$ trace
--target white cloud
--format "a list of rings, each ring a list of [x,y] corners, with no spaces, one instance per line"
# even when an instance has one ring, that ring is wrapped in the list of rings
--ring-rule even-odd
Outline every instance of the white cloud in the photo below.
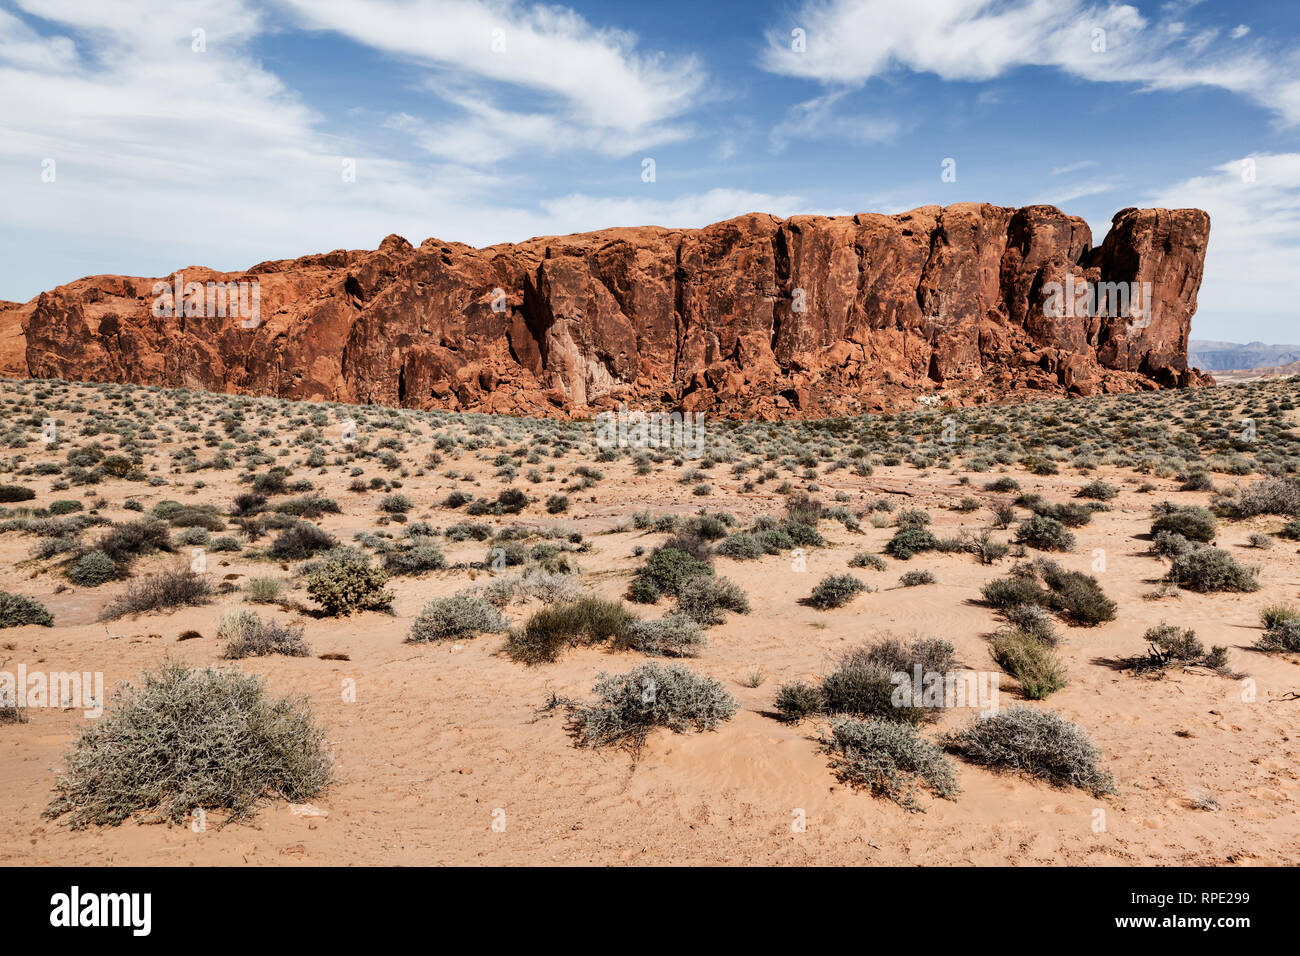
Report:
[[[407,59],[433,72],[432,88],[465,111],[463,118],[429,128],[421,141],[439,156],[461,148],[460,161],[494,161],[541,145],[554,150],[562,144],[593,144],[607,153],[622,154],[682,136],[674,124],[693,106],[705,85],[705,75],[694,57],[675,58],[638,52],[635,37],[623,31],[596,28],[567,8],[519,3],[514,0],[442,0],[434,5],[411,0],[281,0],[308,27],[334,31],[368,47]],[[495,106],[492,94],[494,84],[504,84],[543,98],[541,109],[527,115]],[[452,82],[460,89],[449,94]]]
[[[1211,230],[1196,328],[1198,336],[1243,341],[1250,339],[1290,341],[1300,314],[1300,297],[1296,292],[1295,277],[1300,275],[1300,153],[1259,153],[1224,162],[1207,173],[1153,192],[1144,198],[1142,205],[1167,208],[1192,207],[1205,209],[1211,217]]]
[[[614,141],[639,147],[676,135],[675,126],[658,122],[681,107],[676,96],[696,83],[692,75],[679,76],[653,56],[630,57],[631,39],[594,30],[559,8],[491,7],[523,18],[507,22],[507,42],[519,82],[537,80],[549,70],[551,88],[567,93],[553,110],[503,110],[469,99],[464,82],[444,88],[474,119],[462,128],[440,127],[413,116],[393,116],[386,127],[425,146],[435,161],[409,162],[380,153],[371,128],[350,121],[337,133],[252,54],[254,43],[272,29],[246,0],[19,0],[19,16],[0,11],[0,177],[6,200],[0,204],[0,244],[13,249],[15,236],[25,237],[0,298],[23,298],[91,271],[160,274],[191,263],[235,270],[255,262],[341,247],[372,247],[392,231],[418,242],[431,235],[480,245],[561,231],[641,222],[603,218],[641,210],[679,221],[689,209],[743,211],[743,196],[706,195],[648,207],[572,196],[545,207],[530,198],[526,181],[467,163],[506,154],[495,132],[541,152],[567,136],[582,150],[596,145],[581,138],[599,126]],[[559,64],[533,59],[532,73],[521,71],[531,42],[550,36],[575,61],[576,79]],[[612,71],[604,90],[582,90],[602,69]],[[22,21],[23,11],[45,19],[44,37]],[[55,160],[55,182],[41,182],[43,159]],[[191,50],[195,28],[205,30],[206,53]],[[355,161],[356,182],[343,181],[343,159]],[[606,99],[631,96],[621,117]],[[752,193],[748,199],[759,209],[768,197]]]
[[[1082,0],[908,0],[805,0],[793,19],[806,33],[806,51],[797,51],[784,31],[771,30],[760,62],[775,73],[814,79],[827,84],[856,85],[898,69],[932,73],[946,80],[983,81],[1023,66],[1051,67],[1096,82],[1129,82],[1148,90],[1179,90],[1197,86],[1215,86],[1245,97],[1274,112],[1285,125],[1300,124],[1300,83],[1295,52],[1271,56],[1261,43],[1247,49],[1220,50],[1216,30],[1190,30],[1184,21],[1168,20],[1152,24],[1133,5],[1086,3]],[[1184,12],[1188,4],[1168,12]]]
[[[854,142],[884,142],[893,139],[900,131],[901,123],[889,117],[852,116],[835,113],[835,106],[847,91],[840,90],[794,105],[787,113],[786,117],[772,129],[770,137],[773,148],[779,152],[792,142],[815,141],[829,139]]]

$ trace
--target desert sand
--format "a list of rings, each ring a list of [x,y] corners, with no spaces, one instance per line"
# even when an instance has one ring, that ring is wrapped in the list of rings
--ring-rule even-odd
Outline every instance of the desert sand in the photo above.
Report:
[[[1259,571],[1259,592],[1206,594],[1174,589],[1152,600],[1167,563],[1147,553],[1151,506],[1164,499],[1207,506],[1211,492],[1180,492],[1178,478],[1106,464],[1036,476],[1016,462],[973,473],[958,459],[947,467],[877,463],[869,476],[842,467],[807,480],[798,468],[779,477],[859,513],[881,497],[930,512],[937,536],[990,527],[988,504],[1015,496],[982,490],[1004,474],[1052,501],[1068,501],[1084,482],[1101,477],[1122,491],[1077,534],[1075,551],[1054,556],[1063,566],[1093,573],[1120,609],[1116,619],[1096,627],[1061,627],[1069,685],[1032,707],[1049,707],[1089,730],[1120,792],[1103,798],[955,760],[961,794],[952,801],[923,796],[919,813],[838,782],[817,742],[827,720],[780,721],[772,705],[779,684],[824,675],[843,651],[885,634],[943,637],[968,668],[997,671],[986,644],[1000,620],[980,599],[980,585],[1007,572],[1012,558],[987,567],[968,554],[925,553],[878,571],[846,567],[859,550],[879,554],[895,528],[821,522],[828,546],[808,549],[803,571],[787,553],[744,562],[715,557],[715,568],[747,591],[753,610],[708,630],[708,646],[684,664],[723,683],[741,705],[734,719],[707,733],[653,732],[641,754],[576,747],[551,696],[588,699],[597,673],[628,671],[646,656],[599,647],[572,648],[555,663],[527,666],[502,654],[502,634],[439,644],[406,644],[408,628],[426,601],[490,582],[483,541],[444,542],[449,569],[392,578],[393,610],[333,618],[312,615],[292,565],[263,556],[269,537],[230,554],[208,553],[207,576],[236,586],[207,605],[97,621],[102,606],[128,586],[70,587],[53,562],[29,559],[35,536],[0,533],[0,589],[37,598],[55,615],[55,625],[0,629],[0,669],[99,670],[110,687],[170,658],[199,666],[221,664],[217,625],[223,614],[249,606],[238,589],[251,576],[273,573],[291,582],[283,606],[257,606],[263,617],[302,622],[314,656],[248,658],[237,663],[279,693],[304,692],[327,733],[338,779],[305,808],[272,799],[248,822],[192,828],[134,822],[79,830],[41,816],[67,749],[88,722],[79,709],[29,707],[27,722],[0,725],[0,864],[247,865],[490,864],[1285,865],[1300,861],[1296,724],[1300,657],[1256,651],[1262,607],[1300,597],[1300,549],[1290,540],[1263,551],[1247,545],[1252,532],[1274,533],[1284,520],[1270,515],[1221,523],[1217,544]],[[456,432],[457,416],[413,413],[399,453],[401,492],[415,503],[408,517],[441,528],[466,518],[440,504],[452,488],[489,496],[510,484],[534,499],[519,515],[476,520],[580,531],[590,550],[574,554],[580,587],[612,600],[622,597],[641,558],[667,535],[630,526],[632,513],[730,512],[744,525],[783,506],[776,479],[746,490],[724,463],[706,475],[712,493],[695,498],[671,458],[638,475],[629,454],[596,464],[586,448],[542,457],[543,481],[496,477],[498,447],[464,448],[426,468],[436,432]],[[216,450],[199,438],[230,398],[189,393],[193,434],[158,435],[141,457],[165,485],[114,478],[55,492],[56,475],[4,475],[37,491],[33,506],[75,497],[113,523],[139,518],[122,503],[207,502],[228,510],[244,468],[174,470],[171,451],[193,446],[204,461]],[[379,491],[349,492],[350,466],[362,465],[365,478],[399,476],[371,459],[334,465],[342,406],[275,404],[291,416],[328,408],[325,469],[300,465],[307,448],[290,443],[300,426],[273,423],[265,448],[342,508],[316,522],[343,543],[377,528]],[[1198,667],[1147,678],[1117,669],[1117,660],[1143,653],[1145,630],[1164,621],[1193,629],[1205,645],[1227,645],[1236,679]],[[22,469],[63,460],[75,437],[48,451],[28,418],[42,402],[79,396],[87,409],[104,408],[114,387],[4,382],[0,397],[34,403],[9,421],[31,438],[25,448],[2,451]],[[798,603],[824,575],[847,570],[877,589],[826,612]],[[901,588],[898,575],[921,567],[934,573],[936,584]],[[951,709],[926,734],[967,723],[974,711]],[[158,554],[138,561],[135,577],[177,562],[175,555]],[[573,469],[597,466],[605,477],[574,492]],[[1001,676],[1002,707],[1023,704],[1014,678]],[[71,435],[86,413],[65,408],[53,413]],[[567,490],[568,513],[548,515],[543,500]],[[516,626],[539,606],[533,601],[503,609]],[[1057,402],[1019,413],[1041,418],[1078,403]],[[171,393],[137,389],[139,407]],[[951,506],[968,495],[981,505],[964,514]],[[644,617],[664,613],[661,605],[628,607]],[[1214,474],[1216,487],[1254,478]],[[528,420],[500,419],[525,431]]]

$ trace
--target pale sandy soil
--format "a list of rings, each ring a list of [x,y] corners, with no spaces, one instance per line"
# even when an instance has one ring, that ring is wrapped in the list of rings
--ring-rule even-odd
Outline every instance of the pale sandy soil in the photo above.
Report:
[[[708,631],[709,646],[687,666],[721,680],[741,704],[738,715],[715,732],[685,736],[657,730],[636,765],[623,753],[575,748],[560,712],[541,709],[552,693],[587,699],[596,673],[631,670],[644,656],[596,649],[572,650],[557,663],[528,668],[503,656],[499,635],[444,646],[404,644],[407,627],[426,601],[486,580],[486,573],[455,570],[393,579],[395,613],[328,620],[261,606],[259,612],[303,621],[313,653],[343,652],[350,661],[275,657],[242,661],[278,692],[304,691],[327,729],[339,780],[313,802],[325,816],[297,817],[284,802],[265,805],[251,823],[206,830],[134,823],[79,832],[41,817],[63,754],[86,721],[79,712],[33,708],[27,724],[0,726],[0,864],[620,864],[1294,864],[1300,860],[1296,724],[1300,701],[1273,700],[1300,689],[1300,659],[1254,651],[1262,606],[1300,596],[1300,553],[1285,540],[1266,553],[1244,548],[1252,530],[1276,531],[1280,518],[1225,523],[1218,543],[1260,570],[1261,592],[1144,599],[1164,565],[1145,553],[1149,506],[1163,498],[1205,504],[1209,494],[1175,493],[1175,483],[1102,469],[1098,474],[1125,488],[1110,510],[1076,531],[1080,546],[1060,563],[1090,571],[1096,548],[1106,549],[1107,567],[1098,579],[1122,608],[1117,620],[1096,628],[1061,627],[1071,684],[1037,707],[1051,707],[1090,730],[1116,780],[1120,795],[1103,799],[956,762],[962,792],[954,803],[925,796],[919,814],[837,783],[816,743],[821,723],[782,724],[770,712],[781,682],[819,676],[842,651],[884,632],[946,637],[969,668],[994,669],[985,642],[998,623],[992,611],[976,603],[981,584],[1005,573],[1011,561],[985,568],[968,555],[927,554],[880,571],[851,571],[879,589],[838,610],[820,611],[796,603],[827,573],[843,571],[856,550],[879,552],[894,530],[864,525],[860,535],[823,521],[830,547],[809,550],[806,572],[793,572],[789,555],[741,563],[717,557],[716,567],[747,590],[754,610]],[[96,612],[123,584],[53,593],[60,579],[25,560],[35,537],[0,534],[0,588],[36,596],[56,615],[56,626],[0,630],[2,668],[102,670],[111,685],[171,657],[203,666],[217,662],[216,623],[224,612],[248,606],[234,593],[203,607],[97,624]],[[602,596],[621,597],[634,567],[633,546],[652,547],[664,535],[615,529],[635,510],[690,512],[702,504],[750,519],[782,509],[772,481],[745,495],[720,465],[711,498],[694,499],[675,481],[679,468],[637,478],[627,460],[601,466],[606,479],[574,498],[570,515],[550,517],[540,503],[581,460],[567,458],[543,484],[516,483],[538,499],[519,519],[534,526],[560,523],[586,533],[593,551],[579,557],[581,580]],[[947,509],[957,498],[1006,499],[980,490],[997,472],[975,475],[965,488],[951,474],[902,466],[861,479],[843,469],[820,479],[822,499],[845,490],[855,510],[886,491],[907,490],[898,503],[930,510],[937,534],[988,526],[988,509],[966,516]],[[1174,672],[1162,680],[1140,679],[1107,664],[1143,651],[1142,633],[1163,620],[1194,628],[1206,646],[1223,643],[1255,687],[1205,671]],[[105,495],[114,521],[139,517],[119,508],[124,498],[227,504],[239,488],[233,470],[175,477],[167,488],[120,481],[48,495],[49,478],[29,479],[39,498]],[[373,529],[378,493],[349,493],[345,469],[298,469],[344,507],[320,522],[346,544],[356,530]],[[482,471],[484,492],[499,488],[489,463],[467,454],[403,485],[417,505],[410,517],[443,527],[460,518],[436,504],[455,483],[442,476],[448,466]],[[1010,468],[1023,489],[1065,501],[1086,479],[1066,474],[1042,479]],[[211,554],[209,572],[216,578],[276,572],[278,563]],[[452,562],[483,560],[484,542],[445,545]],[[937,586],[898,588],[900,572],[930,568]],[[1002,705],[1020,703],[1014,679],[1004,676]],[[935,730],[970,720],[970,712],[948,712]],[[1218,811],[1195,809],[1194,799],[1207,793],[1219,802]],[[401,457],[418,463],[430,447],[424,439]],[[741,683],[754,668],[767,677],[757,689]],[[536,605],[506,610],[519,624]],[[30,463],[47,458],[37,443],[26,450]],[[345,682],[355,680],[355,702],[344,701]],[[807,816],[803,833],[791,828],[798,810]],[[187,486],[200,476],[208,487],[192,495]],[[141,573],[173,559],[142,560]],[[176,642],[191,627],[204,638]],[[1159,490],[1136,493],[1146,479]]]

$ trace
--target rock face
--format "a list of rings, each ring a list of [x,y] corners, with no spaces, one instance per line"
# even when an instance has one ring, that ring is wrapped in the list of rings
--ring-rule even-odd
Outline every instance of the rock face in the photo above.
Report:
[[[296,399],[581,417],[620,404],[762,418],[823,416],[912,406],[927,392],[949,405],[1004,401],[1045,393],[1086,394],[1205,384],[1212,380],[1187,366],[1187,348],[1210,228],[1202,210],[1124,209],[1098,248],[1085,222],[1046,205],[1018,209],[957,203],[894,215],[862,214],[844,217],[746,215],[696,230],[622,228],[480,248],[428,238],[417,248],[392,235],[375,251],[340,251],[260,264],[241,274],[184,268],[179,308],[167,310],[175,280],[97,276],[56,288],[24,304],[0,303],[0,371],[7,375],[178,386]],[[1101,282],[1149,292],[1137,317],[1104,307],[1072,309],[1054,289],[1093,289]],[[212,315],[212,283],[243,283],[257,295],[257,319]]]

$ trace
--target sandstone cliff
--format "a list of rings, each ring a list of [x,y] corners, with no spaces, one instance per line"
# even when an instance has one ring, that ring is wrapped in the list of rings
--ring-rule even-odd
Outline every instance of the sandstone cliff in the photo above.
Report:
[[[746,215],[700,229],[622,228],[480,248],[428,238],[418,248],[392,235],[375,251],[340,251],[260,264],[243,273],[217,273],[196,266],[181,270],[185,282],[256,282],[260,320],[156,313],[156,279],[101,276],[76,280],[22,304],[0,303],[0,371],[7,375],[168,385],[302,399],[531,414],[585,415],[620,403],[753,417],[818,416],[911,406],[929,392],[952,404],[1012,400],[1039,393],[1086,394],[1202,384],[1210,379],[1187,367],[1187,347],[1210,225],[1202,210],[1124,209],[1095,249],[1087,223],[1047,205],[1013,209],[980,204],[923,207],[904,214],[842,217]],[[1049,314],[1049,290],[1069,277],[1072,283],[1150,283],[1151,299],[1142,322],[1115,316]]]

